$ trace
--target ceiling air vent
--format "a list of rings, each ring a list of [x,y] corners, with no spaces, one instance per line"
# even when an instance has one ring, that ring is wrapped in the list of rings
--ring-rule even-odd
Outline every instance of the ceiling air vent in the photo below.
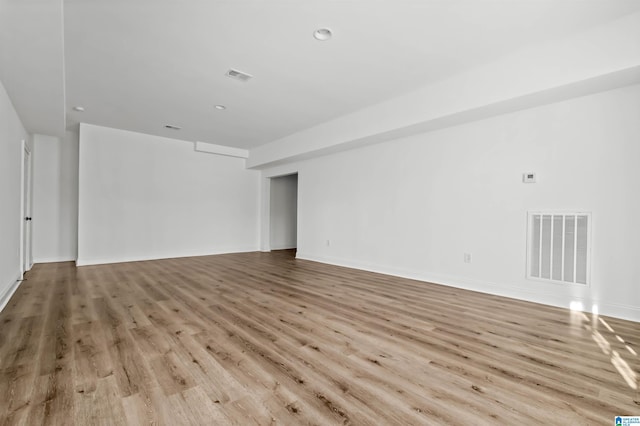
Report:
[[[253,76],[249,74],[233,69],[229,69],[226,73],[225,75],[231,78],[242,82],[246,82],[250,80]]]

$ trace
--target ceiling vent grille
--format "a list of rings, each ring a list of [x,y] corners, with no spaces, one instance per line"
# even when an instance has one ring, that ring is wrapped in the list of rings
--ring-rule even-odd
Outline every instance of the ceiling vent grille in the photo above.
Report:
[[[229,69],[226,73],[225,75],[230,78],[243,82],[246,82],[250,80],[250,79],[254,77],[251,75],[235,69]]]
[[[529,213],[528,258],[528,278],[538,279],[566,283],[589,284],[590,254],[590,214],[577,212],[559,213],[536,213]]]

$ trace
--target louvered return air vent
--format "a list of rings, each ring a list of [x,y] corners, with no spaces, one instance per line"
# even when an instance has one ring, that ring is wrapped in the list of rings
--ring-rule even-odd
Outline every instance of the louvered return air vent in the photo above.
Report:
[[[589,284],[590,252],[590,214],[577,212],[559,213],[530,212],[529,217],[527,278],[564,283]]]
[[[253,76],[249,74],[233,69],[231,69],[227,71],[226,76],[233,79],[243,82],[246,82],[250,80]]]

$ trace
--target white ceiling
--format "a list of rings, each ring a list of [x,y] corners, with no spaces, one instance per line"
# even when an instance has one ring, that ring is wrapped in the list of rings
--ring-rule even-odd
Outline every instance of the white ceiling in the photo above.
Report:
[[[0,0],[0,78],[21,118],[24,125],[30,132],[60,136],[64,133],[65,121],[63,40],[61,0]]]
[[[57,4],[65,22],[55,29],[56,12],[51,10],[49,19],[17,39],[3,32],[3,52],[0,76],[29,131],[59,135],[59,124],[46,118],[66,113],[67,127],[83,122],[187,140],[197,140],[241,148],[256,147],[490,61],[531,44],[556,39],[640,10],[640,2],[636,0],[314,0],[181,0],[0,0],[4,17],[11,16],[6,5],[19,9],[24,4],[48,3],[50,9]],[[59,78],[37,79],[43,68],[52,63],[64,65],[64,85]],[[254,75],[249,83],[240,83],[224,76],[229,67]],[[335,38],[326,42],[316,41],[311,34],[319,27],[331,27]],[[59,38],[60,49],[44,45],[33,49],[34,39],[54,45]],[[180,125],[181,131],[165,130],[164,124]],[[42,95],[46,95],[48,115],[42,112]],[[81,104],[87,110],[80,114],[71,108]],[[228,108],[219,112],[213,106],[221,103]],[[29,55],[25,55],[25,46],[32,46]]]

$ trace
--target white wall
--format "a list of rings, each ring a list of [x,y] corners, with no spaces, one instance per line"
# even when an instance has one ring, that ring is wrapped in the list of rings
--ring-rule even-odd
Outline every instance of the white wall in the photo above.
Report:
[[[297,175],[290,175],[273,178],[271,179],[270,188],[270,248],[274,250],[295,248],[297,245],[297,201],[298,179]]]
[[[294,164],[285,168],[299,172],[298,257],[382,272],[565,307],[573,301],[580,301],[587,307],[597,303],[601,313],[640,321],[640,291],[638,287],[640,244],[640,185],[635,178],[640,160],[640,86],[636,85],[467,124]],[[592,286],[555,284],[525,279],[527,210],[592,211]],[[520,175],[527,171],[538,172],[538,184],[522,184]],[[464,252],[472,253],[472,264],[462,262]],[[274,170],[266,170],[264,176],[272,175]]]
[[[220,253],[258,250],[259,173],[245,169],[244,159],[195,152],[193,143],[109,128],[80,124],[79,186],[78,265],[88,264],[201,255]]]
[[[33,189],[33,255],[35,263],[77,260],[78,178],[78,133],[68,131],[64,140],[57,137],[40,135],[33,135],[34,152]]]
[[[21,193],[22,167],[23,162],[22,155],[22,140],[28,140],[28,136],[1,82],[0,83],[0,310],[4,307],[16,285],[16,280],[20,279],[21,271],[20,258],[22,218]]]

